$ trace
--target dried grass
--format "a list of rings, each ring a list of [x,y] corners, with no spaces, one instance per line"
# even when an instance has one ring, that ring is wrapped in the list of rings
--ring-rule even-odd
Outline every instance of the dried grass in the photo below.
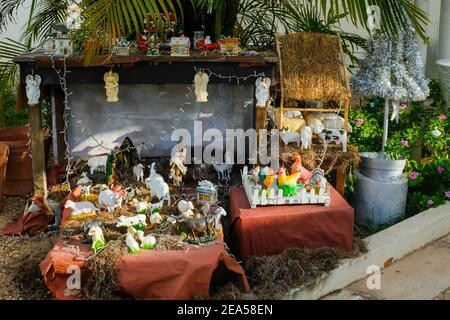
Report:
[[[258,257],[250,257],[244,263],[244,268],[248,279],[253,290],[248,294],[242,292],[236,282],[231,282],[221,287],[216,289],[208,299],[217,300],[224,300],[259,299],[270,300],[283,298],[286,293],[291,289],[310,284],[324,274],[336,268],[341,259],[351,258],[359,256],[367,251],[365,243],[362,239],[354,238],[353,251],[349,253],[339,250],[331,248],[312,249],[298,248],[290,248],[277,255]]]
[[[125,237],[123,234],[121,237],[115,240],[110,240],[105,248],[96,254],[90,257],[86,264],[89,271],[90,275],[84,287],[83,294],[84,298],[92,300],[115,300],[119,298],[119,291],[116,280],[118,271],[117,266],[123,256],[127,254],[128,250],[125,244]]]
[[[302,159],[302,163],[305,168],[311,171],[319,166],[320,162],[324,159],[321,168],[328,174],[340,165],[346,165],[344,166],[352,165],[355,167],[359,166],[360,158],[358,151],[358,147],[350,145],[347,146],[347,152],[342,152],[342,147],[338,145],[329,145],[326,151],[322,145],[312,145],[311,149],[303,150],[301,148],[289,146],[284,146],[280,148],[280,165],[289,169],[293,162],[292,158],[294,154],[300,154]]]
[[[345,62],[341,60],[340,45],[340,40],[338,36],[316,33],[305,33],[293,33],[283,36],[277,37],[280,46],[282,77],[283,94],[286,99],[290,99],[310,101],[313,100],[332,101],[342,101],[351,96],[348,88],[345,70]]]

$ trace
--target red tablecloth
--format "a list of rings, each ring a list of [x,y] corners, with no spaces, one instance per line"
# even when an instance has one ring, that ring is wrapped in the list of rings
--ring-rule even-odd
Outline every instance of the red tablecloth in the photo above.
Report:
[[[128,254],[123,256],[118,266],[118,277],[117,282],[120,290],[137,299],[191,299],[197,296],[202,297],[207,296],[211,283],[215,280],[220,281],[234,276],[238,278],[244,291],[251,290],[242,267],[226,252],[222,239],[217,239],[216,243],[187,250],[165,251],[142,250],[137,254]],[[78,241],[65,242],[60,240],[41,263],[40,268],[46,284],[52,292],[56,299],[77,299],[76,292],[67,289],[67,280],[72,273],[67,271],[70,266],[78,266],[82,272],[82,284],[89,275],[86,266],[86,258],[91,254],[90,247]],[[63,224],[67,221],[70,214],[70,209],[65,209],[63,215]],[[77,189],[71,195],[71,199],[78,200],[81,191]]]
[[[354,218],[354,210],[336,190],[331,187],[331,206],[315,205],[269,206],[251,209],[244,188],[231,188],[230,201],[230,215],[232,222],[232,241],[234,250],[241,259],[250,256],[260,256],[277,254],[290,247],[302,247],[311,248],[332,247],[348,251],[352,250]]]

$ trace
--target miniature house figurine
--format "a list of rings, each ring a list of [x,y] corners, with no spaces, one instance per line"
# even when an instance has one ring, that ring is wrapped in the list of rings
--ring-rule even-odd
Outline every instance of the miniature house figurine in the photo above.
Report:
[[[190,54],[190,40],[188,37],[182,36],[180,37],[172,37],[170,42],[171,48],[171,56],[189,56]]]
[[[147,52],[147,56],[159,56],[160,54],[159,45],[160,47],[160,42],[156,32],[149,37],[149,47]]]
[[[137,47],[136,43],[132,41],[128,41],[124,38],[122,36],[121,40],[116,43],[112,50],[112,53],[117,55],[126,56],[137,53]]]
[[[214,204],[216,203],[218,198],[216,185],[215,187],[213,183],[209,182],[211,181],[204,180],[204,181],[199,182],[196,190],[197,194],[197,198],[199,202],[205,202],[209,204]]]
[[[69,33],[70,31],[65,24],[53,24],[50,31],[49,35],[49,39],[44,43],[44,49],[46,54],[56,55],[63,56],[67,56],[73,54],[73,46],[71,38]]]
[[[240,39],[238,38],[222,38],[218,40],[218,42],[221,52],[225,55],[233,55],[231,56],[239,55],[239,49]]]
[[[57,55],[65,56],[72,55],[73,53],[73,49],[72,42],[70,38],[65,36],[59,36],[54,39],[54,47],[55,49],[54,54]]]

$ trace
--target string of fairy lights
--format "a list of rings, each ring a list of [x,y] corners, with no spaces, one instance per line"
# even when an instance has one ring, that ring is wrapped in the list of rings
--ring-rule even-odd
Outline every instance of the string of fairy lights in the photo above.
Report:
[[[81,119],[72,114],[69,98],[74,94],[68,89],[67,76],[71,71],[67,69],[66,56],[61,56],[49,55],[51,60],[53,70],[54,70],[58,78],[59,84],[64,96],[63,105],[64,105],[63,116],[63,123],[64,125],[62,133],[64,142],[66,147],[65,149],[66,173],[66,179],[65,183],[69,184],[69,178],[72,173],[72,165],[74,158],[71,154],[68,136],[69,123],[75,123],[80,126],[80,131],[87,134],[95,143],[94,148],[100,147],[109,151],[114,151],[110,147],[106,146],[104,141],[96,137],[94,131]],[[229,75],[224,75],[216,73],[209,69],[193,67],[195,73],[200,70],[208,74],[209,78],[214,77],[224,80],[228,80],[230,83],[234,80],[238,84],[252,78],[266,77],[264,73],[253,73],[245,76]],[[178,111],[184,113],[183,106],[192,104],[191,100],[193,92],[193,85],[187,87],[186,101],[182,103]],[[57,69],[55,59],[61,59],[62,63],[62,68]],[[175,121],[179,120],[175,115],[174,119]],[[162,135],[168,132],[161,131]],[[161,141],[165,139],[160,136]],[[175,130],[177,128],[173,127],[171,128]],[[152,148],[155,145],[151,144]]]

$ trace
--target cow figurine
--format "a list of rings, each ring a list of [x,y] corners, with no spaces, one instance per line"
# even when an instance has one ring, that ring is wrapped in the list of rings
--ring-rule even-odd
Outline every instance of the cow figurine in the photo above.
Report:
[[[347,144],[348,140],[346,131],[342,129],[324,129],[318,131],[318,134],[323,143],[324,147],[327,148],[328,144],[333,141],[337,144],[342,143],[343,147],[343,152],[347,152]]]

